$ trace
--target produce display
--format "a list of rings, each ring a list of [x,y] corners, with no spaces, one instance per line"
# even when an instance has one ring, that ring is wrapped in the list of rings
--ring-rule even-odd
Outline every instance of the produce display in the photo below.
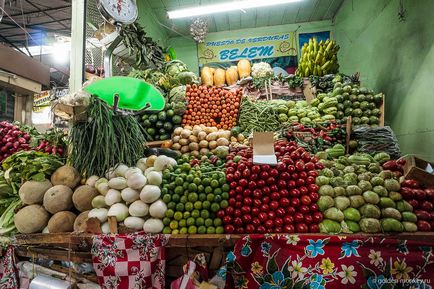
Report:
[[[30,142],[31,136],[27,133],[19,129],[19,127],[3,120],[0,124],[0,146],[1,144],[0,153],[0,163],[12,154],[19,151],[24,150],[28,150],[30,147]]]
[[[325,41],[321,40],[319,43],[316,38],[310,38],[308,43],[305,43],[302,48],[300,61],[297,69],[296,74],[303,77],[308,77],[311,75],[318,76],[322,76],[328,74],[333,74],[338,72],[339,66],[337,59],[337,53],[340,47],[335,42],[328,39]]]
[[[238,80],[250,76],[252,68],[250,62],[246,59],[241,59],[237,64],[237,66],[232,66],[226,69],[209,67],[206,66],[201,69],[201,81],[202,85],[207,86],[215,86],[219,87],[227,85],[230,86],[236,84]]]
[[[274,147],[278,161],[275,167],[268,165],[254,165],[252,159],[253,155],[251,147],[233,151],[227,156],[226,169],[226,179],[229,184],[229,192],[228,207],[219,211],[217,215],[222,218],[226,233],[294,233],[320,232],[318,224],[322,221],[323,217],[316,203],[319,197],[318,192],[319,188],[314,182],[318,174],[316,170],[324,167],[317,158],[292,142],[282,140],[275,143]]]
[[[144,113],[141,117],[141,121],[140,123],[145,130],[145,135],[147,140],[152,141],[161,140],[165,140],[170,139],[173,132],[175,128],[181,126],[182,118],[179,114],[169,102],[165,106],[164,110],[157,112]]]
[[[318,206],[323,213],[325,219],[320,225],[321,232],[328,233],[355,233],[360,232],[369,233],[392,232],[412,232],[417,231],[416,216],[413,212],[413,208],[403,197],[400,193],[400,184],[396,177],[391,171],[383,170],[380,165],[391,158],[385,153],[378,153],[374,157],[364,154],[358,154],[347,157],[341,156],[336,160],[322,162],[327,166],[319,174],[316,183],[320,188]]]
[[[388,125],[383,127],[359,127],[354,129],[352,133],[352,143],[350,143],[353,150],[365,153],[374,153],[382,151],[387,152],[393,159],[397,159],[401,156],[401,152],[399,147],[397,138],[392,130]]]
[[[163,171],[162,198],[168,207],[163,220],[164,226],[163,233],[182,234],[215,234],[213,233],[222,234],[224,231],[222,220],[217,212],[222,208],[228,208],[229,186],[226,181],[223,162],[215,156],[209,159],[205,155],[199,160],[195,159],[190,161],[189,157],[184,157],[178,160],[178,165]]]
[[[238,89],[233,91],[220,88],[215,86],[211,87],[194,85],[187,85],[186,95],[188,103],[187,109],[184,115],[182,122],[183,125],[198,125],[202,124],[211,127],[215,127],[225,129],[230,129],[236,125],[239,107],[242,96],[242,92]]]

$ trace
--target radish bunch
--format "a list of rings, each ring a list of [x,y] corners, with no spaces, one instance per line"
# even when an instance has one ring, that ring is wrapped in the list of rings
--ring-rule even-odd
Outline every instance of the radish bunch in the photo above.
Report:
[[[19,151],[26,150],[30,150],[30,144],[29,144],[31,137],[27,132],[21,131],[19,127],[10,123],[6,121],[2,121],[0,124],[0,163],[6,158],[15,153]]]

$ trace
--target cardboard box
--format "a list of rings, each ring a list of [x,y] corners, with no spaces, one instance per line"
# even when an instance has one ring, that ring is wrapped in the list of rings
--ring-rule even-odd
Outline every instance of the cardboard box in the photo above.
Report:
[[[424,160],[416,157],[412,155],[408,155],[401,158],[406,160],[406,163],[404,167],[404,175],[405,179],[413,179],[426,186],[430,187],[434,187],[434,173],[431,173],[425,170],[428,168],[434,169],[434,163],[431,163]]]
[[[85,106],[72,106],[59,103],[57,103],[53,105],[53,112],[59,117],[66,120],[76,122],[85,122],[87,119],[87,113],[86,111],[87,107]]]

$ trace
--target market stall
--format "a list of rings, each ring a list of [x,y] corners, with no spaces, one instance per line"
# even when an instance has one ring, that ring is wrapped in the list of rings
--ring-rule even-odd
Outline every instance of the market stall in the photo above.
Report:
[[[245,58],[224,67],[215,65],[211,58],[204,62],[198,75],[170,50],[160,47],[135,20],[138,7],[133,6],[129,16],[124,19],[107,51],[112,53],[119,42],[127,47],[135,64],[127,76],[112,76],[111,55],[107,55],[107,67],[79,90],[57,100],[53,105],[54,114],[69,122],[69,130],[53,129],[40,134],[34,127],[15,122],[0,122],[0,232],[4,247],[0,269],[0,283],[9,288],[26,288],[41,275],[51,276],[50,282],[64,281],[63,285],[85,288],[161,288],[248,288],[432,288],[434,264],[434,164],[411,155],[402,156],[394,131],[385,124],[385,105],[388,96],[365,86],[358,73],[339,70],[338,52],[341,48],[335,40],[311,37],[301,45],[298,67],[294,74],[277,73],[267,61]],[[113,18],[108,6],[102,6],[104,18]],[[202,24],[198,19],[192,32],[197,32]],[[280,43],[280,52],[286,56],[285,43]],[[98,72],[87,65],[88,74]]]

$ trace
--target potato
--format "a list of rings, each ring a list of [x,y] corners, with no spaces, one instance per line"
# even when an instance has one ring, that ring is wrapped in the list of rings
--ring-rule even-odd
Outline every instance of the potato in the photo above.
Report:
[[[191,142],[197,143],[198,142],[198,138],[196,136],[192,135],[191,136],[190,135],[188,139],[190,143]]]
[[[73,203],[76,208],[81,212],[88,210],[90,210],[93,208],[91,203],[94,197],[98,196],[99,194],[95,189],[89,186],[85,185],[78,187],[74,192],[72,198]]]
[[[188,129],[183,129],[183,131],[181,133],[181,137],[186,139],[189,138],[189,137],[192,133],[192,131]]]
[[[219,138],[224,138],[228,140],[229,140],[231,136],[231,132],[226,130],[222,130],[224,131],[221,131],[217,134],[219,134]]]
[[[51,188],[45,193],[43,201],[43,205],[46,210],[51,213],[54,214],[58,212],[68,210],[73,207],[72,198],[73,192],[71,188],[67,186],[63,185],[56,185]]]
[[[181,128],[183,127],[179,127],[175,128],[174,132],[173,132],[175,136],[180,136],[181,133],[183,129]]]
[[[14,222],[18,232],[26,234],[41,232],[47,225],[49,220],[49,213],[45,210],[43,206],[34,204],[36,205],[30,205],[23,208],[16,213],[14,218]]]
[[[200,133],[199,131],[198,137],[199,141],[205,140],[207,135],[207,133],[203,131],[201,131]]]
[[[60,185],[68,186],[68,187],[72,189],[76,187],[80,182],[81,181],[81,177],[78,171],[74,168],[70,166],[66,165],[59,168],[55,171],[51,177],[51,182],[53,186]]]
[[[219,138],[217,141],[217,146],[227,146],[229,145],[229,141],[225,138]]]
[[[86,222],[88,218],[88,216],[89,210],[83,212],[78,215],[74,222],[74,227],[73,225],[74,232],[81,232],[86,230]]]
[[[52,185],[50,181],[46,179],[45,180],[41,182],[35,181],[28,181],[23,184],[20,188],[19,190],[19,194],[20,198],[23,203],[28,205],[31,204],[42,204],[45,192],[52,187]]]
[[[199,147],[202,148],[208,148],[208,142],[205,140],[201,140],[199,143]]]
[[[209,142],[214,141],[218,138],[218,134],[217,132],[213,132],[209,134],[208,134],[206,138],[206,140]]]
[[[173,140],[173,143],[178,143],[181,138],[179,138],[181,137],[177,135],[175,136],[174,136],[172,140]]]
[[[217,143],[214,139],[213,141],[210,141],[209,144],[209,149],[212,150],[216,148],[217,147]]]
[[[77,216],[73,213],[68,211],[62,211],[53,215],[50,219],[48,223],[48,229],[50,233],[71,232],[73,231],[74,226],[74,222]]]
[[[189,144],[189,143],[188,139],[185,139],[183,138],[179,140],[179,143],[181,146],[185,146]]]
[[[172,149],[174,150],[178,150],[178,152],[181,148],[181,144],[177,143],[175,143],[172,145]]]

